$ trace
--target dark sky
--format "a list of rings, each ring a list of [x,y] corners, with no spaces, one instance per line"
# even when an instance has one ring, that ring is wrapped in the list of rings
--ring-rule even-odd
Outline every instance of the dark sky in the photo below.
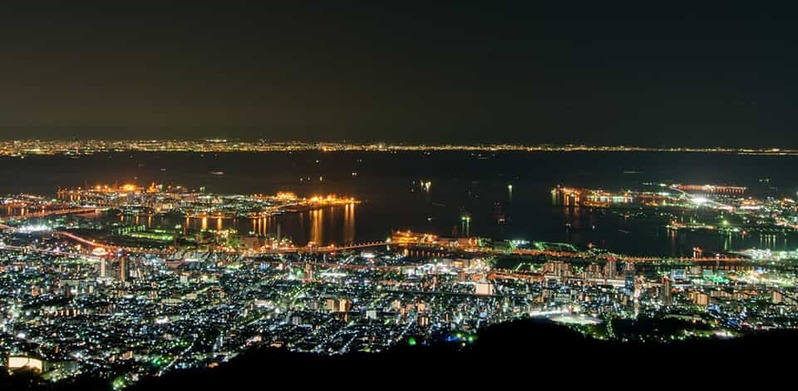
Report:
[[[793,104],[798,98],[798,25],[788,10],[759,9],[754,1],[738,6],[721,1],[706,9],[677,7],[668,2],[648,2],[638,7],[587,7],[577,2],[460,2],[450,7],[398,2],[390,6],[323,1],[324,6],[228,4],[196,5],[163,2],[97,2],[90,5],[73,2],[45,7],[34,1],[0,3],[0,138],[202,138],[207,137],[327,140],[371,140],[425,142],[580,142],[596,144],[766,146],[798,147],[798,111]]]

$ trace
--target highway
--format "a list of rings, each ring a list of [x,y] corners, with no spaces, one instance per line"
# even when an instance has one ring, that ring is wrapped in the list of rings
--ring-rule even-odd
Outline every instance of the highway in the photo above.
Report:
[[[6,245],[0,245],[0,251],[10,251],[29,252],[33,252],[40,253],[57,256],[62,256],[76,258],[83,256],[86,254],[77,253],[57,251],[53,250],[49,250],[32,247],[27,246],[27,247],[14,246]]]

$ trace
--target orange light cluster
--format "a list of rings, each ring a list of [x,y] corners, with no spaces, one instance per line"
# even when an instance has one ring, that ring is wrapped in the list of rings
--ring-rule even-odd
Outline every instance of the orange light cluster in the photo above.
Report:
[[[138,192],[142,188],[134,184],[123,184],[125,185],[118,186],[98,185],[94,186],[93,190],[100,192],[112,193],[117,192]]]
[[[392,236],[391,242],[398,244],[433,244],[439,242],[439,237],[433,234],[417,233],[407,230],[409,231],[395,231]]]
[[[326,196],[312,196],[306,200],[312,203],[322,204],[335,203],[352,203],[357,201],[353,198],[340,197],[334,194],[330,194]]]
[[[292,192],[278,192],[275,197],[278,199],[283,200],[295,200],[298,198],[296,194]]]

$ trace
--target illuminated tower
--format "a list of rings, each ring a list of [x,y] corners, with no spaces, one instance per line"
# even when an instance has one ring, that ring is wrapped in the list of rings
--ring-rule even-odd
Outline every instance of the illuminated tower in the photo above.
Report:
[[[100,259],[100,263],[99,276],[102,278],[106,278],[107,276],[107,266],[105,257],[103,257]]]

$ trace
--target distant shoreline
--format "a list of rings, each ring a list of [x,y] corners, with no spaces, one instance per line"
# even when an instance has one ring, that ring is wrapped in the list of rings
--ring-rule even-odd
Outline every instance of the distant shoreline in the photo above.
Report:
[[[250,141],[224,140],[96,140],[0,140],[0,156],[19,157],[41,155],[61,155],[76,156],[118,152],[184,152],[207,153],[252,152],[296,152],[309,151],[332,152],[435,152],[458,151],[477,153],[512,152],[636,152],[659,153],[712,153],[750,155],[790,156],[798,155],[798,149],[766,148],[689,147],[650,147],[615,145],[595,146],[580,144],[510,144],[506,143],[480,144],[433,144],[411,143],[380,143],[314,142],[292,141],[281,142],[261,140]]]

